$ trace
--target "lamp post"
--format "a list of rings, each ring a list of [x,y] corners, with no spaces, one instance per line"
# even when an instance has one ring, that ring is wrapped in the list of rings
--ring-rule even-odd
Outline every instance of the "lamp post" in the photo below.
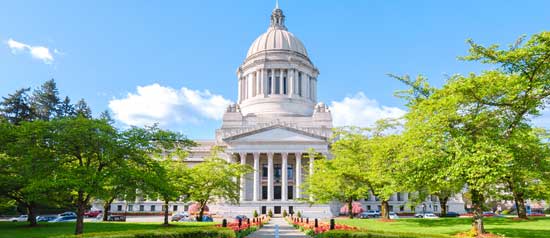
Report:
[[[426,209],[426,205],[424,202],[422,205],[423,214],[422,218],[425,218]]]

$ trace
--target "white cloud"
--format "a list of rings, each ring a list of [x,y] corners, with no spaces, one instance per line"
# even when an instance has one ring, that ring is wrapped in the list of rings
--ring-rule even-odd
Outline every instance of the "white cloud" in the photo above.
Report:
[[[332,112],[333,122],[335,126],[358,126],[362,127],[371,126],[378,120],[386,118],[398,118],[404,115],[406,112],[400,108],[394,107],[389,107],[381,105],[374,99],[369,99],[363,92],[359,92],[351,97],[346,97],[340,101],[332,101],[330,107]]]
[[[137,93],[128,93],[126,97],[121,99],[112,99],[109,103],[109,107],[114,113],[114,118],[127,125],[134,125],[138,126],[149,125],[156,123],[162,126],[168,126],[177,123],[197,123],[206,119],[215,120],[220,120],[227,106],[233,102],[220,95],[213,94],[207,90],[202,91],[194,90],[184,87],[177,89],[162,86],[158,84],[137,87]]]
[[[52,54],[49,49],[49,48],[42,46],[33,46],[20,42],[16,41],[12,39],[9,39],[6,43],[11,50],[13,54],[16,54],[21,52],[25,52],[29,53],[32,57],[43,61],[43,62],[47,64],[51,64],[54,60],[54,58]]]

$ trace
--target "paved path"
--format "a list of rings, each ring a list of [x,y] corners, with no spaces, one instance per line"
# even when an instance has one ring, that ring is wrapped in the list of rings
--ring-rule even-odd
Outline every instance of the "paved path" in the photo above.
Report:
[[[271,238],[275,237],[275,226],[278,225],[279,227],[279,238],[304,238],[309,237],[299,230],[294,228],[293,226],[288,223],[282,218],[272,218],[269,223],[265,224],[261,229],[249,235],[248,238]]]

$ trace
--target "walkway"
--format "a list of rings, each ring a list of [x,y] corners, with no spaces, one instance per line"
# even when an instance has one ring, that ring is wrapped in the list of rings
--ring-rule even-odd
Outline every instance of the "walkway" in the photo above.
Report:
[[[308,237],[302,232],[300,230],[296,229],[282,218],[272,218],[270,222],[266,224],[259,230],[249,235],[248,238],[271,238],[275,237],[275,226],[278,225],[279,227],[279,238],[304,238]]]

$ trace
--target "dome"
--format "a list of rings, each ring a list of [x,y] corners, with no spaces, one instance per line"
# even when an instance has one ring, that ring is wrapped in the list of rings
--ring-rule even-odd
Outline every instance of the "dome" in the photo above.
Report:
[[[274,28],[276,27],[270,27],[267,32],[259,36],[252,44],[248,51],[247,56],[248,57],[255,54],[259,52],[271,50],[287,50],[296,52],[301,54],[307,57],[307,52],[302,42],[290,32],[284,29]]]

